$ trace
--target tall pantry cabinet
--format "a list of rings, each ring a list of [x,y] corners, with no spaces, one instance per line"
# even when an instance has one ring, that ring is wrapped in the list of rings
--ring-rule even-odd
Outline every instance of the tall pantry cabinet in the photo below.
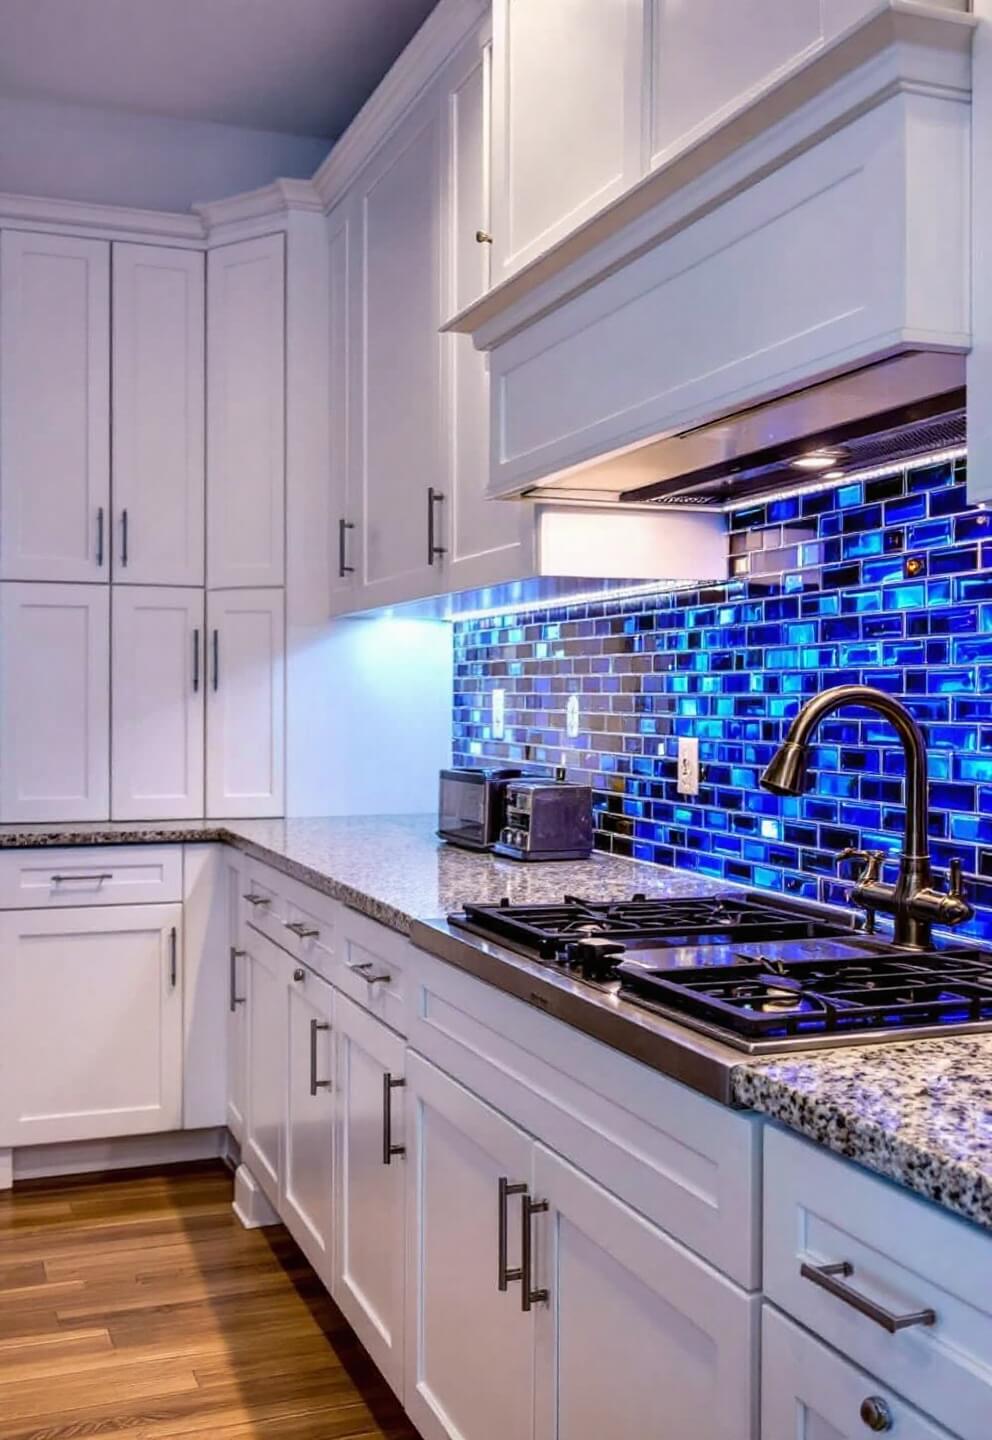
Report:
[[[0,218],[0,822],[163,819],[282,814],[282,680],[283,235],[223,247],[224,263],[209,267],[219,295],[209,318],[204,249],[4,229]],[[266,564],[232,564],[240,549],[267,545]],[[205,400],[209,368],[216,435],[208,438]],[[254,684],[263,696],[257,705],[235,704]],[[266,623],[246,624],[242,616],[260,612]]]

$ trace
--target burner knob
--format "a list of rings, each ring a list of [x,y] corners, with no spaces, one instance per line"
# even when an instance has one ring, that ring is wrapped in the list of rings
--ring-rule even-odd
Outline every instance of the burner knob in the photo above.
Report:
[[[616,959],[625,953],[625,945],[604,939],[588,938],[571,944],[566,951],[566,961],[569,967],[577,970],[589,981],[605,981],[614,975]]]

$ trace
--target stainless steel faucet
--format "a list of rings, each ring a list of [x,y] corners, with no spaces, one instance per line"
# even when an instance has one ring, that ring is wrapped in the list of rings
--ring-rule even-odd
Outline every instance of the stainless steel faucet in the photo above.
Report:
[[[805,788],[810,745],[814,731],[825,717],[849,705],[871,709],[889,721],[898,735],[905,753],[906,815],[904,843],[896,883],[888,884],[881,877],[886,852],[844,849],[837,860],[858,859],[865,865],[851,892],[851,900],[866,910],[872,931],[876,911],[892,915],[894,944],[917,951],[932,948],[932,924],[955,926],[971,918],[975,912],[964,896],[960,860],[951,861],[947,893],[933,887],[928,842],[928,789],[926,748],[922,733],[907,708],[892,696],[870,686],[850,684],[827,689],[808,702],[794,719],[785,739],[760,778],[763,788],[780,795],[800,796]]]

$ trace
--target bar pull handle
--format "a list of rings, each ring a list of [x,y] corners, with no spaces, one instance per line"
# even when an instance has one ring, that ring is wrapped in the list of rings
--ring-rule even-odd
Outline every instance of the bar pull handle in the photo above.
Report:
[[[837,1263],[816,1266],[803,1262],[800,1268],[801,1276],[826,1291],[881,1327],[891,1334],[915,1326],[933,1326],[937,1319],[936,1313],[930,1308],[901,1315],[897,1315],[863,1295],[844,1281],[854,1274],[854,1267],[850,1262],[842,1261]]]
[[[170,987],[175,990],[178,980],[177,934],[177,930],[174,925],[170,930]]]
[[[113,876],[110,871],[101,873],[68,875],[56,874],[51,875],[51,883],[55,885],[72,881],[78,882],[99,883],[112,880]]]
[[[245,997],[237,996],[237,962],[239,958],[243,958],[246,954],[244,950],[232,945],[229,952],[230,958],[229,1005],[230,1013],[235,1013],[238,1005],[245,1003]]]
[[[429,565],[433,566],[436,560],[442,557],[447,553],[446,548],[437,544],[435,534],[436,512],[436,506],[445,500],[444,494],[431,487],[428,488],[427,525],[428,544],[427,549],[427,560]]]
[[[320,1089],[331,1089],[331,1080],[317,1080],[317,1059],[318,1037],[319,1033],[329,1031],[330,1027],[328,1023],[312,1018],[310,1022],[310,1095],[315,1097]]]
[[[97,512],[97,534],[96,563],[98,568],[102,568],[104,564],[105,553],[104,538],[105,516],[104,507],[100,506]]]
[[[507,1203],[510,1196],[526,1194],[527,1186],[521,1183],[510,1184],[508,1177],[499,1177],[498,1187],[498,1290],[505,1293],[508,1289],[509,1282],[522,1280],[523,1268],[508,1269],[508,1224]]]
[[[300,939],[307,939],[319,936],[319,928],[308,924],[302,921],[291,921],[289,922],[284,922],[284,927]]]
[[[212,632],[213,674],[213,689],[216,693],[219,687],[219,630],[215,627]]]
[[[271,903],[271,897],[251,891],[244,894],[242,898],[254,907],[268,907]]]
[[[339,577],[344,578],[353,573],[355,567],[347,563],[347,532],[355,529],[354,523],[342,518],[339,521]]]
[[[549,1300],[549,1291],[543,1288],[533,1289],[532,1284],[533,1252],[532,1247],[532,1220],[534,1215],[545,1213],[549,1210],[548,1201],[532,1201],[524,1186],[522,1198],[521,1266],[522,1274],[521,1308],[524,1313],[529,1312],[534,1304],[545,1303]]]
[[[122,567],[127,567],[129,560],[129,531],[128,512],[125,507],[121,513],[121,563]]]
[[[193,629],[193,689],[194,693],[198,693],[200,685],[200,632],[198,626]]]
[[[406,1151],[405,1145],[394,1145],[392,1137],[392,1117],[391,1094],[394,1089],[406,1087],[406,1080],[401,1077],[394,1077],[387,1071],[383,1076],[383,1115],[382,1160],[384,1165],[390,1165],[394,1156],[404,1155]]]
[[[371,973],[373,969],[373,962],[361,962],[359,963],[348,963],[347,968],[351,971],[360,975],[370,986],[379,983],[391,983],[392,975],[387,972],[375,974]]]

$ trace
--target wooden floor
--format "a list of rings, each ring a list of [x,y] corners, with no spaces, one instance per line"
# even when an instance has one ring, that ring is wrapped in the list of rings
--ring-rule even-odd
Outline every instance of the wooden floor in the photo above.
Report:
[[[282,1227],[246,1232],[231,1214],[231,1176],[218,1162],[148,1174],[36,1182],[0,1194],[0,1437],[4,1440],[79,1440],[83,1437],[274,1437],[280,1440],[417,1440],[393,1396]]]

